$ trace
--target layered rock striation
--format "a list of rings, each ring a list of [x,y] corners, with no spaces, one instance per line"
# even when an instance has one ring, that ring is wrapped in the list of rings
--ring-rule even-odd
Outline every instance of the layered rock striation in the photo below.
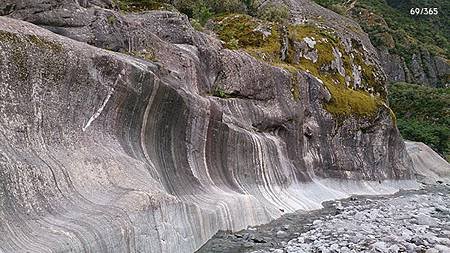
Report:
[[[287,2],[293,14],[287,27],[234,14],[212,21],[203,33],[195,30],[184,15],[177,12],[155,11],[140,13],[119,13],[106,1],[22,1],[2,8],[0,20],[0,252],[193,252],[219,230],[236,230],[270,221],[286,212],[319,208],[322,201],[358,193],[372,194],[393,192],[403,187],[415,187],[413,165],[395,125],[395,119],[386,102],[384,76],[372,45],[356,24],[336,21],[339,16],[307,1]],[[245,20],[254,37],[262,36],[260,42],[253,44],[237,33],[228,38],[223,34],[233,28],[233,19]],[[314,13],[324,13],[319,22],[313,19]]]

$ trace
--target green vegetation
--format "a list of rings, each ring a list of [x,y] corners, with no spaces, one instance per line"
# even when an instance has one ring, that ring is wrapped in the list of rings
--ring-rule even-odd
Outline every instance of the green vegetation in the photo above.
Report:
[[[179,11],[189,16],[192,24],[197,30],[203,30],[203,26],[210,21],[212,29],[216,32],[227,48],[234,50],[241,49],[258,59],[287,70],[291,75],[291,90],[294,101],[300,100],[300,91],[296,79],[298,71],[301,70],[309,72],[321,81],[331,94],[331,100],[323,107],[337,117],[359,116],[364,117],[374,116],[382,105],[386,95],[383,84],[376,78],[376,67],[367,63],[362,48],[358,48],[352,52],[352,56],[344,50],[342,43],[332,31],[312,25],[288,25],[286,21],[289,16],[288,8],[281,4],[269,4],[261,6],[261,2],[257,0],[228,0],[222,1],[212,0],[117,0],[120,9],[127,11],[137,11],[157,9],[164,5],[171,5]],[[352,66],[357,65],[361,67],[362,71],[363,88],[356,88],[335,70],[330,70],[331,63],[334,59],[333,49],[342,52],[346,77],[353,78]],[[306,37],[314,39],[318,57],[317,61],[309,60],[303,57],[296,59],[295,43],[303,41]],[[217,88],[213,92],[214,96],[225,98],[231,97],[225,91]]]
[[[213,16],[213,13],[210,7],[203,2],[202,1],[198,1],[200,2],[197,2],[193,10],[192,11],[192,17],[196,20],[198,20],[201,25],[202,26],[206,25],[205,24],[208,20],[210,18]]]
[[[398,127],[403,137],[409,140],[422,142],[428,145],[450,162],[450,88],[434,88],[405,83],[397,83],[391,85],[389,89],[390,90],[389,97],[391,107],[397,115],[398,121]]]
[[[345,52],[340,39],[335,36],[332,31],[312,25],[292,25],[284,26],[287,31],[283,34],[283,26],[278,23],[260,20],[247,15],[233,14],[218,17],[213,20],[213,29],[229,49],[242,49],[256,58],[275,66],[283,68],[290,72],[292,76],[296,76],[298,70],[306,71],[320,79],[331,94],[331,101],[323,107],[334,115],[340,117],[356,116],[369,117],[374,115],[383,103],[385,92],[382,85],[374,78],[375,66],[367,65],[362,52],[356,50],[353,54],[353,60],[347,55],[342,56],[346,70],[346,75],[351,76],[351,64],[357,64],[362,67],[363,81],[367,87],[373,87],[382,97],[373,95],[363,89],[357,90],[347,87],[343,76],[333,70],[326,70],[334,59],[333,48],[338,48],[341,52]],[[295,59],[294,43],[302,41],[307,37],[315,39],[318,58],[316,62],[305,58]],[[283,36],[288,38],[289,45],[286,59],[281,59],[281,52]],[[298,100],[300,92],[293,77],[291,90],[294,100]]]
[[[214,90],[214,91],[212,95],[217,97],[224,98],[228,98],[232,97],[231,94],[227,93],[224,89],[220,87],[216,87]]]
[[[378,110],[378,109],[382,104],[382,100],[363,91],[357,91],[350,89],[337,85],[330,85],[330,83],[324,83],[332,95],[332,99],[330,103],[326,104],[325,109],[331,113],[336,116],[349,116],[353,115],[362,116],[373,116]]]
[[[257,16],[261,19],[268,21],[280,23],[285,23],[289,16],[289,10],[286,6],[282,5],[270,4],[268,4],[262,8],[258,11],[258,15]]]
[[[134,57],[143,59],[149,61],[153,61],[153,62],[157,61],[157,59],[154,53],[153,49],[149,48],[147,49],[138,51],[124,52],[125,53]]]
[[[175,7],[169,3],[171,2],[167,0],[114,0],[114,2],[119,9],[126,12],[138,12],[150,10],[165,10],[176,11]]]
[[[284,4],[268,4],[259,8],[262,2],[258,0],[114,0],[115,4],[120,10],[128,12],[137,12],[151,10],[162,10],[179,11],[187,15],[189,18],[194,19],[203,26],[210,18],[221,15],[235,13],[244,14],[270,21],[277,22],[284,22],[289,16],[289,10]]]
[[[111,15],[107,17],[107,21],[110,25],[114,25],[117,21],[117,17],[113,15]]]
[[[214,31],[218,34],[220,39],[226,43],[226,47],[233,49],[243,48],[251,50],[252,49],[264,51],[268,52],[279,51],[280,45],[276,24],[274,24],[256,19],[248,15],[238,14],[231,14],[229,15],[224,15],[214,19]],[[256,30],[258,26],[268,31],[271,35],[266,36],[261,32]]]
[[[190,19],[190,22],[193,28],[198,31],[202,31],[204,30],[202,24],[196,19]]]
[[[416,52],[421,48],[428,49],[431,53],[442,55],[448,59],[450,55],[450,23],[448,14],[450,10],[450,1],[446,0],[417,0],[413,2],[401,0],[360,0],[356,1],[338,0],[314,0],[318,3],[341,14],[349,16],[356,20],[369,35],[371,40],[374,45],[388,48],[391,52],[400,55],[408,62],[411,60],[411,55]],[[439,15],[410,15],[410,8],[438,8]]]
[[[289,30],[289,37],[291,41],[300,41],[307,37],[312,37],[319,41],[316,47],[319,54],[318,62],[314,63],[310,60],[303,58],[299,63],[295,64],[292,58],[288,60],[291,64],[293,63],[299,68],[309,72],[323,81],[325,86],[331,94],[331,101],[325,105],[325,109],[336,116],[349,116],[353,115],[364,116],[373,116],[378,110],[382,103],[382,99],[378,97],[374,96],[363,90],[354,90],[347,87],[343,77],[336,72],[323,71],[323,66],[328,65],[335,59],[332,52],[333,47],[338,48],[341,52],[345,52],[339,39],[333,35],[331,31],[319,29],[313,26],[300,26],[291,26]],[[374,77],[374,67],[366,64],[364,60],[361,51],[355,55],[354,62],[362,66],[364,80],[368,86],[381,90],[382,85],[378,84]],[[346,74],[351,76],[351,71],[350,67],[352,64],[349,56],[343,57]]]
[[[10,42],[10,43],[15,45],[24,44],[24,45],[28,42],[33,44],[38,47],[42,49],[46,49],[59,53],[61,52],[63,48],[61,44],[57,42],[48,40],[42,37],[39,37],[35,35],[20,35],[13,33],[4,31],[0,31],[0,42],[4,41],[5,42]]]

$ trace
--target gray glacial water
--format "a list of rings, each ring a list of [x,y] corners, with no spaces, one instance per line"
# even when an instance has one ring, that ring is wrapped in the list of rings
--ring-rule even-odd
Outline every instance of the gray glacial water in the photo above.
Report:
[[[450,184],[445,184],[432,186],[428,185],[419,190],[411,191],[401,191],[397,194],[384,196],[353,196],[344,200],[324,202],[324,209],[308,212],[299,212],[285,215],[269,224],[251,228],[236,233],[220,232],[199,250],[199,253],[225,252],[234,253],[242,252],[263,253],[267,252],[284,253],[323,252],[408,252],[445,253],[450,252]]]

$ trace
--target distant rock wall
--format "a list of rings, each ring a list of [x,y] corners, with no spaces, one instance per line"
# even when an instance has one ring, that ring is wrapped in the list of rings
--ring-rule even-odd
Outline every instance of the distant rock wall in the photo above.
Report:
[[[424,50],[414,53],[410,62],[406,62],[403,58],[397,55],[389,54],[386,49],[380,49],[378,50],[380,61],[387,76],[388,82],[405,82],[412,83],[434,87],[450,87],[450,65],[447,59],[438,56],[431,55],[429,51]]]
[[[36,1],[22,1],[24,7],[8,12],[8,16],[32,22],[40,26],[6,17],[0,19],[0,252],[193,252],[220,229],[238,230],[247,226],[264,223],[294,210],[319,208],[322,201],[357,193],[366,194],[391,193],[403,187],[414,187],[412,164],[387,106],[382,104],[371,117],[347,116],[339,117],[327,111],[323,105],[332,98],[322,80],[307,71],[298,70],[294,74],[281,67],[258,60],[242,50],[227,50],[214,35],[195,31],[185,16],[179,13],[159,11],[125,15],[88,2],[48,3]],[[374,68],[379,68],[376,53],[365,35],[351,32],[343,23],[329,23],[341,36],[355,39],[370,57]],[[324,10],[306,0],[305,11],[293,1],[290,7],[300,19]],[[230,96],[219,96],[214,89],[220,84]],[[300,99],[293,99],[291,87],[298,84]],[[323,11],[325,20],[337,20]]]

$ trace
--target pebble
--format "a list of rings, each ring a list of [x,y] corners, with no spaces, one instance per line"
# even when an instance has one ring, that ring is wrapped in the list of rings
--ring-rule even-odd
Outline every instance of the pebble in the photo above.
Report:
[[[433,226],[437,225],[437,221],[433,218],[426,214],[422,213],[421,213],[417,215],[416,219],[418,224],[423,225]]]
[[[441,252],[446,253],[450,253],[450,248],[446,246],[442,245],[435,245],[437,246],[433,247]]]
[[[278,238],[284,238],[288,236],[287,232],[283,231],[281,231],[281,230],[277,232],[276,235]]]

